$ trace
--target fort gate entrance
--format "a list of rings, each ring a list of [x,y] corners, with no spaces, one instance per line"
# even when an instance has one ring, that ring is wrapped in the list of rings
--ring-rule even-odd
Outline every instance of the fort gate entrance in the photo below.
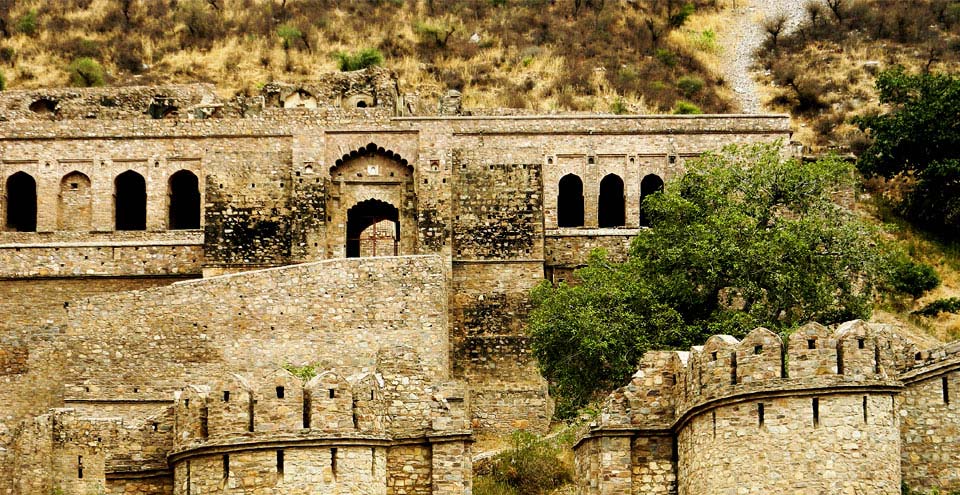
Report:
[[[416,233],[414,179],[413,168],[397,154],[372,143],[338,159],[330,171],[327,229],[328,252],[332,252],[335,257],[386,256],[416,254]]]

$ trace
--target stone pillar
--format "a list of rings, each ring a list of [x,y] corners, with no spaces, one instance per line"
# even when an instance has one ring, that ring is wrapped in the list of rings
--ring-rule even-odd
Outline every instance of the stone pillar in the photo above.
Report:
[[[631,438],[626,435],[621,437],[603,437],[600,441],[600,458],[598,491],[599,495],[615,495],[630,494],[632,485],[631,452]]]
[[[468,443],[461,440],[432,444],[432,495],[470,495],[472,491],[472,461],[470,448]]]

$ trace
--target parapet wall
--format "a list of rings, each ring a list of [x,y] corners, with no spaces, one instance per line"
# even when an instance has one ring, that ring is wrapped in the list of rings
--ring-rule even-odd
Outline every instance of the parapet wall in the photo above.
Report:
[[[576,445],[577,470],[582,479],[578,493],[676,493],[690,495],[728,490],[750,493],[788,492],[808,494],[853,492],[899,494],[901,478],[912,488],[956,488],[956,465],[939,460],[951,458],[952,439],[960,423],[953,412],[949,395],[955,380],[948,374],[960,366],[957,346],[922,353],[887,326],[852,321],[831,329],[815,324],[804,325],[786,340],[760,327],[741,340],[726,336],[715,336],[689,352],[647,352],[630,383],[609,396],[598,419]]]
[[[0,420],[8,431],[18,421],[66,404],[85,414],[112,414],[133,419],[159,404],[168,403],[173,392],[186,383],[209,383],[226,367],[244,373],[287,365],[317,365],[350,375],[376,366],[378,350],[385,345],[406,345],[419,351],[426,375],[442,380],[449,374],[445,270],[438,256],[411,257],[334,260],[192,281],[157,288],[94,297],[71,304],[44,332],[40,326],[0,341],[0,355],[6,380],[0,392],[6,414]]]

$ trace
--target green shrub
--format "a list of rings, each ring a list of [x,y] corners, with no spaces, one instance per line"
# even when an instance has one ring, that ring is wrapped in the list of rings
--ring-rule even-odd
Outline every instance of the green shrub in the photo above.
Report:
[[[281,39],[282,46],[284,50],[289,50],[298,41],[303,39],[303,34],[297,27],[287,24],[282,24],[277,29],[277,34]]]
[[[678,62],[676,54],[669,50],[664,48],[659,48],[655,50],[654,56],[657,60],[664,65],[670,67],[676,66]]]
[[[38,27],[37,11],[35,9],[31,9],[16,21],[16,30],[28,36],[32,36],[36,34]]]
[[[16,56],[16,52],[14,48],[7,46],[3,46],[5,47],[0,47],[0,61],[8,64],[12,66]]]
[[[421,44],[433,45],[438,48],[445,47],[449,39],[456,29],[456,27],[451,25],[447,22],[443,21],[435,23],[417,21],[412,28],[417,35]]]
[[[74,60],[69,66],[70,81],[72,85],[77,86],[86,87],[103,86],[105,83],[105,76],[103,67],[97,61],[87,57],[83,57]]]
[[[920,297],[926,292],[940,285],[940,278],[933,267],[924,263],[914,261],[904,254],[895,257],[890,263],[888,281],[895,291],[908,294],[915,298]]]
[[[688,99],[699,92],[704,88],[705,84],[702,78],[696,76],[684,75],[677,80],[677,87]]]
[[[365,69],[374,66],[378,66],[382,64],[384,59],[380,51],[374,48],[367,48],[354,53],[350,53],[341,51],[334,54],[334,56],[337,60],[339,70],[345,72]]]
[[[491,481],[483,488],[492,490],[488,494],[499,494],[536,495],[548,493],[572,480],[572,470],[559,459],[562,450],[553,442],[548,441],[528,432],[518,431],[512,435],[512,448],[497,455],[492,462],[489,475]],[[514,491],[504,491],[511,487]]]
[[[628,109],[622,97],[618,97],[611,105],[610,110],[612,114],[621,115],[627,113]]]
[[[6,90],[5,89],[5,85],[6,83],[5,76],[3,72],[4,71],[0,71],[0,91]]]
[[[703,114],[702,110],[696,105],[690,102],[682,100],[678,100],[675,105],[673,110],[673,114]]]
[[[942,312],[955,313],[960,312],[960,298],[954,297],[952,298],[945,298],[936,300],[929,303],[919,310],[912,312],[916,315],[933,317]]]

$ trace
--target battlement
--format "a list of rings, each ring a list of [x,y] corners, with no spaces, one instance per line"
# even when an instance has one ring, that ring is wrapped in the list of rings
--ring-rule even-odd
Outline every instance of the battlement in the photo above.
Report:
[[[304,382],[283,368],[252,378],[230,372],[210,385],[186,387],[175,396],[175,452],[205,447],[282,441],[288,443],[317,441],[386,444],[394,438],[410,438],[424,435],[461,434],[467,431],[462,385],[452,382],[445,385],[435,382],[424,375],[423,364],[410,348],[401,354],[406,360],[395,359],[400,353],[383,350],[379,361],[390,366],[345,377],[333,370],[324,371]]]
[[[785,343],[779,336],[764,328],[757,328],[740,340],[727,335],[714,335],[702,346],[695,346],[688,352],[654,351],[643,356],[639,369],[629,384],[613,393],[606,401],[598,428],[669,428],[692,412],[710,403],[734,397],[760,394],[809,393],[847,387],[899,387],[899,364],[913,347],[895,334],[858,320],[845,323],[832,330],[816,323],[807,324],[793,332]]]

